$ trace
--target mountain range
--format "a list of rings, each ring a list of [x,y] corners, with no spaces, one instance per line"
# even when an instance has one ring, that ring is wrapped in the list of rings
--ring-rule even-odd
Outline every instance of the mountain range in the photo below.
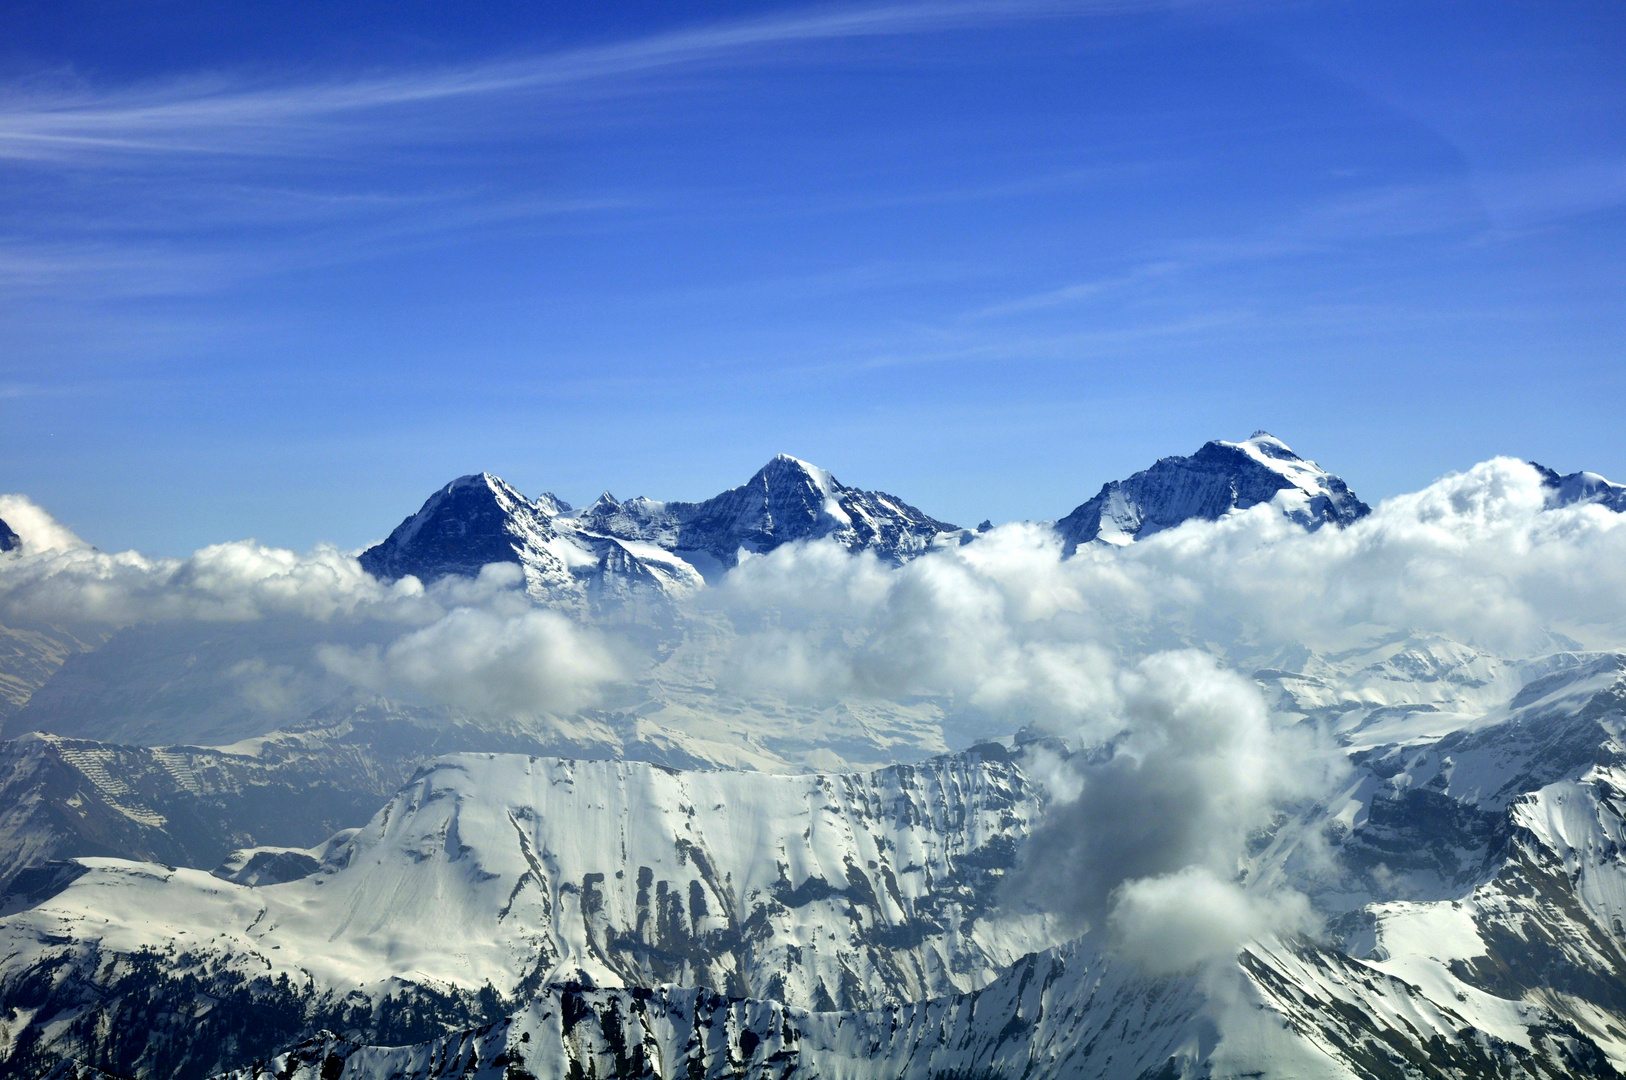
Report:
[[[446,485],[359,561],[375,577],[440,583],[516,566],[529,602],[589,626],[622,626],[655,657],[646,674],[594,708],[509,716],[387,697],[301,675],[264,692],[266,671],[295,671],[310,645],[288,623],[6,628],[0,687],[11,703],[0,747],[0,1076],[119,1080],[626,1077],[876,1078],[1619,1077],[1626,1067],[1626,657],[1548,634],[1537,648],[1509,651],[1400,627],[1335,650],[1231,642],[1225,655],[1284,728],[1323,732],[1344,764],[1334,791],[1284,806],[1246,841],[1237,880],[1290,883],[1315,907],[1317,922],[1255,934],[1231,957],[1171,974],[1120,956],[1109,933],[1048,909],[1020,886],[1043,847],[1068,768],[1119,754],[1123,735],[1093,741],[994,723],[952,695],[847,696],[831,705],[738,691],[709,671],[730,630],[703,598],[742,565],[792,543],[827,541],[894,571],[936,550],[989,542],[888,495],[844,486],[821,468],[781,455],[739,487],[697,503],[602,497],[583,510],[480,473]],[[1348,528],[1373,512],[1342,481],[1263,432],[1155,462],[1045,526],[1068,557],[1110,560],[1154,534],[1239,513],[1270,513],[1307,530]],[[1626,486],[1535,466],[1549,506],[1626,514]],[[358,656],[379,648],[378,625],[336,621],[323,632]]]
[[[609,587],[619,594],[640,584],[680,595],[716,579],[741,560],[794,542],[829,539],[851,552],[869,552],[890,565],[900,565],[941,544],[971,542],[979,533],[937,520],[893,495],[848,487],[817,466],[782,453],[744,484],[699,503],[663,502],[641,497],[620,502],[607,492],[586,509],[576,510],[550,492],[530,501],[501,479],[485,473],[458,478],[433,495],[382,542],[360,554],[362,566],[388,580],[411,575],[428,582],[453,574],[472,576],[488,563],[518,563],[534,598],[555,601]],[[1282,441],[1261,430],[1242,442],[1209,441],[1192,455],[1165,457],[1146,470],[1104,485],[1099,493],[1053,523],[1068,555],[1085,543],[1120,545],[1196,520],[1209,521],[1265,503],[1305,529],[1347,525],[1371,513],[1341,478],[1298,456]],[[1626,488],[1586,471],[1564,475],[1536,464],[1556,506],[1588,501],[1626,513]]]
[[[607,492],[581,511],[549,493],[531,501],[491,474],[469,475],[450,482],[378,545],[361,553],[361,564],[375,575],[391,579],[411,575],[427,582],[452,574],[473,575],[486,563],[519,563],[530,595],[541,600],[564,601],[607,592],[621,599],[628,589],[643,586],[678,596],[695,590],[747,558],[798,540],[830,539],[851,551],[868,551],[895,565],[923,553],[938,537],[959,531],[890,495],[846,487],[826,471],[787,455],[778,455],[741,486],[698,503],[662,502],[641,497],[620,502]]]

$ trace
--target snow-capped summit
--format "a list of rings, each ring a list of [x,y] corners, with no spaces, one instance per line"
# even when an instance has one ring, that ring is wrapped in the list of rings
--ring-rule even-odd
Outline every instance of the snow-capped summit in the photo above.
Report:
[[[557,535],[546,513],[505,482],[487,472],[459,477],[431,496],[419,511],[403,521],[386,540],[359,556],[363,567],[376,576],[390,579],[413,575],[426,582],[451,574],[476,576],[484,565],[501,562],[524,563],[523,552],[540,549]]]
[[[607,590],[615,595],[648,585],[663,593],[682,592],[701,585],[704,573],[722,572],[736,564],[741,552],[763,553],[790,541],[830,537],[851,551],[868,550],[896,565],[922,553],[939,533],[956,530],[892,496],[843,486],[828,471],[787,455],[778,455],[743,485],[698,503],[664,502],[643,497],[620,501],[608,491],[580,511],[549,492],[532,503],[500,479],[485,473],[459,478],[435,494],[384,541],[361,555],[362,565],[378,577],[397,578],[412,574],[426,583],[451,574],[473,576],[487,563],[518,563],[524,571],[528,590],[535,598],[553,600]]]
[[[533,503],[499,478],[483,472],[457,479],[435,494],[382,543],[363,553],[359,560],[368,571],[384,579],[412,575],[427,583],[449,575],[475,576],[490,563],[516,563],[523,572],[526,591],[535,600],[580,607],[588,597],[625,599],[629,590],[648,588],[658,593],[680,593],[699,586],[703,580],[698,572],[657,545],[595,529],[595,514],[607,514],[620,505],[607,493],[588,510],[576,513],[559,497],[547,493]]]
[[[1196,518],[1213,521],[1230,512],[1263,503],[1276,503],[1285,515],[1312,530],[1328,523],[1344,526],[1371,512],[1340,479],[1294,453],[1284,442],[1260,430],[1241,443],[1212,440],[1189,457],[1171,456],[1124,480],[1107,483],[1096,496],[1056,523],[1069,555],[1081,544],[1096,541],[1120,545]]]
[[[551,492],[545,492],[536,499],[537,508],[550,516],[556,516],[569,513],[573,510],[570,504]]]
[[[1542,477],[1543,486],[1549,490],[1548,506],[1565,506],[1583,502],[1596,503],[1616,512],[1626,513],[1626,485],[1615,484],[1598,474],[1584,471],[1561,475],[1554,470],[1535,462],[1529,462]]]
[[[742,550],[761,554],[791,541],[829,537],[850,550],[869,550],[888,561],[899,564],[925,551],[934,536],[957,527],[937,520],[892,495],[844,486],[827,470],[782,453],[765,465],[744,484],[699,503],[667,503],[663,510],[681,524],[676,545],[678,551],[704,552],[726,565],[733,565]]]

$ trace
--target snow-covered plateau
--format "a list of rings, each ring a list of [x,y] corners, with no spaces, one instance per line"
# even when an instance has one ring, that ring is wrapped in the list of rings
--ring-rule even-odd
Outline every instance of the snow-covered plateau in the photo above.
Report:
[[[1617,1077],[1626,1072],[1626,487],[1502,458],[1369,508],[1339,479],[1263,432],[1156,462],[1054,521],[961,529],[784,455],[737,488],[700,502],[531,499],[489,473],[456,479],[360,556],[220,544],[183,561],[96,552],[31,507],[0,538],[0,1078],[342,1080],[571,1077],[770,1078]]]

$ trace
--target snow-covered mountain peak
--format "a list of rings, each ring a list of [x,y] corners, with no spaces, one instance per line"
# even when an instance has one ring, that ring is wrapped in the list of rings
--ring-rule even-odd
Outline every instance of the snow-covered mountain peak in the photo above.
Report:
[[[809,485],[828,497],[832,497],[838,492],[845,489],[829,471],[790,455],[781,453],[777,455],[753,476],[751,483],[761,482],[769,487],[787,484],[800,485]]]
[[[1596,473],[1582,471],[1563,475],[1534,461],[1529,463],[1541,475],[1543,486],[1548,489],[1548,504],[1555,507],[1584,503],[1596,503],[1616,512],[1626,513],[1626,485],[1616,484]]]
[[[1304,463],[1284,442],[1264,430],[1254,432],[1248,439],[1238,443],[1230,443],[1221,440],[1222,445],[1233,446],[1268,467],[1280,468],[1283,463],[1291,467],[1294,463]]]
[[[494,474],[483,471],[458,477],[450,482],[426,503],[425,510],[441,499],[454,497],[472,492],[488,495],[506,508],[529,503],[527,499],[515,488]]]
[[[591,517],[614,513],[620,509],[622,504],[610,491],[604,491],[594,502],[582,512],[582,517]]]
[[[724,567],[735,565],[741,552],[764,553],[791,541],[831,538],[849,550],[869,550],[888,561],[900,564],[927,550],[934,536],[957,528],[930,517],[895,496],[844,486],[827,470],[782,453],[763,466],[744,484],[699,503],[667,503],[663,510],[681,526],[675,550],[701,552]]]
[[[551,492],[545,492],[536,499],[536,505],[539,510],[552,516],[571,513],[573,509],[571,504]]]
[[[412,575],[428,582],[450,574],[477,575],[482,566],[496,562],[524,562],[520,552],[555,536],[547,515],[502,479],[485,472],[458,477],[431,496],[418,511],[403,521],[385,541],[360,555],[361,564],[377,577],[396,578]]]
[[[1121,545],[1192,519],[1215,520],[1228,513],[1263,503],[1274,503],[1284,515],[1311,530],[1329,523],[1343,526],[1371,512],[1339,478],[1293,452],[1282,440],[1260,430],[1242,442],[1210,441],[1189,457],[1171,456],[1124,480],[1107,483],[1096,496],[1056,523],[1070,554],[1080,544],[1095,541]]]

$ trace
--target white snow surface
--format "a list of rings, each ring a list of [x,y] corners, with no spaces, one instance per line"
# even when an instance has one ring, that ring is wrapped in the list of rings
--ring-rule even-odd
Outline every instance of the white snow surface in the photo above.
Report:
[[[107,859],[83,859],[91,871],[37,907],[0,922],[0,954],[13,972],[69,939],[117,956],[177,943],[235,970],[284,972],[340,997],[355,990],[376,998],[401,981],[515,995],[522,986],[584,978],[601,987],[675,982],[802,1004],[848,1007],[919,999],[983,985],[1024,952],[1060,940],[1044,917],[992,913],[977,867],[1012,850],[1040,809],[1017,770],[1002,764],[960,757],[866,774],[781,776],[729,771],[680,772],[634,762],[585,762],[506,755],[460,755],[445,759],[402,790],[365,827],[312,852],[322,870],[291,882],[249,887],[194,870]]]

